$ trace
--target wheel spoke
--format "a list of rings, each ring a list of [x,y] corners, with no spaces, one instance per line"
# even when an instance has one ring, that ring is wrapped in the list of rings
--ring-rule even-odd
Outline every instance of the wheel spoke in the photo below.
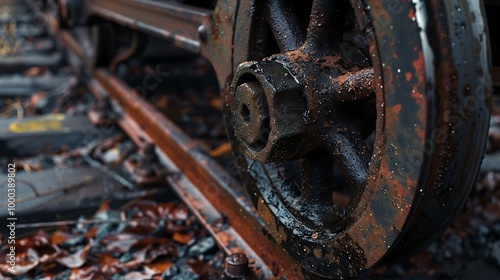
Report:
[[[346,102],[358,101],[370,99],[374,98],[375,96],[374,70],[371,67],[360,70],[356,72],[345,74],[336,78],[333,82],[334,82],[334,88],[336,88],[336,91],[333,96],[335,101]]]
[[[368,179],[370,152],[363,139],[360,133],[347,134],[350,132],[345,134],[337,133],[333,136],[331,138],[329,145],[331,151],[334,155],[335,162],[345,177],[348,183],[355,193],[363,191]]]
[[[333,168],[334,160],[328,152],[323,150],[315,150],[301,160],[302,194],[303,199],[310,205],[321,206],[327,207],[332,206],[332,198]]]
[[[288,1],[282,0],[269,0],[265,8],[266,17],[280,49],[283,52],[297,49],[304,43],[305,37],[301,27],[300,23]]]
[[[314,0],[305,44],[305,51],[309,53],[314,52],[314,57],[324,57],[339,53],[339,44],[341,41],[346,18],[346,8],[348,7],[348,3],[344,0]]]

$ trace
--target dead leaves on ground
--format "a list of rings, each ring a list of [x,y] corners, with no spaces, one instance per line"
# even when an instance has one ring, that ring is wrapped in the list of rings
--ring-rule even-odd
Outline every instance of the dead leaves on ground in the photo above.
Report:
[[[88,223],[88,220],[81,219],[75,227],[62,227],[48,234],[44,231],[40,231],[33,235],[16,241],[16,273],[9,272],[8,255],[11,246],[4,241],[0,249],[0,278],[9,277],[16,279],[37,279],[48,277],[47,279],[163,279],[160,275],[166,271],[174,271],[180,274],[186,271],[196,279],[217,279],[220,268],[213,268],[214,261],[222,258],[217,250],[205,251],[203,255],[192,256],[189,250],[211,238],[185,206],[177,202],[159,203],[143,199],[125,211],[112,211],[107,203],[103,203],[92,219],[101,223]],[[209,266],[200,270],[200,266]],[[190,264],[197,264],[194,268]]]

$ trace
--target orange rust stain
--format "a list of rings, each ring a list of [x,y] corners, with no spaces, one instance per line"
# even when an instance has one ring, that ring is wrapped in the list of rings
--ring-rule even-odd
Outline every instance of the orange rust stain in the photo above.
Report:
[[[425,131],[422,127],[418,126],[415,129],[415,131],[417,134],[419,138],[423,140],[425,137]]]
[[[361,199],[368,204],[363,209],[359,219],[348,232],[349,235],[360,247],[364,251],[366,260],[367,260],[366,267],[370,267],[379,261],[380,257],[387,252],[388,248],[384,241],[385,232],[376,219],[376,215],[370,205],[372,201],[370,201],[371,197],[381,190],[382,187],[386,185],[386,178],[390,177],[391,174],[387,167],[387,162],[387,158],[383,157],[380,166],[386,166],[379,171],[385,175],[377,179],[377,184],[368,184],[366,192],[370,194]]]
[[[412,76],[413,75],[409,72],[406,72],[405,76],[407,81],[409,82],[411,80]]]
[[[414,98],[419,107],[417,114],[419,119],[420,119],[421,123],[425,123],[426,119],[426,100],[425,96],[423,92],[421,92],[422,88],[425,83],[425,73],[424,66],[425,68],[424,61],[423,52],[420,50],[418,50],[418,58],[413,61],[413,66],[415,70],[415,74],[418,82],[414,84],[412,94],[412,98]],[[425,128],[421,126],[416,126],[415,130],[417,134],[420,139],[424,139],[425,135]]]
[[[419,82],[423,82],[425,81],[424,70],[424,60],[423,53],[422,51],[418,51],[418,58],[414,60],[412,64],[414,68]]]
[[[416,185],[417,187],[417,181],[415,180],[413,180],[409,177],[407,177],[406,180],[406,185],[411,188],[415,187]]]
[[[414,91],[413,89],[411,96],[413,96],[411,97],[417,100],[421,98],[422,98],[422,94],[415,89],[417,87],[414,87]]]
[[[412,19],[413,21],[415,18],[415,13],[414,9],[410,9],[408,13],[408,18]]]
[[[404,188],[402,184],[398,181],[394,180],[394,186],[393,190],[395,191],[395,195],[392,196],[397,200],[397,204],[399,205],[403,202],[402,199],[402,198],[404,194]]]
[[[402,105],[400,104],[395,104],[397,105],[393,106],[393,109],[396,114],[399,114],[402,108]]]
[[[384,86],[387,89],[388,86],[392,86],[394,85],[393,80],[394,78],[392,72],[392,67],[390,65],[386,65],[385,68],[384,73],[388,73],[384,76],[385,81],[384,82]]]
[[[296,51],[290,51],[285,54],[293,61],[295,61],[297,60],[309,62],[313,60],[311,56],[310,55],[299,50],[294,50]],[[334,63],[335,59],[336,58],[332,58],[329,60],[329,63]]]

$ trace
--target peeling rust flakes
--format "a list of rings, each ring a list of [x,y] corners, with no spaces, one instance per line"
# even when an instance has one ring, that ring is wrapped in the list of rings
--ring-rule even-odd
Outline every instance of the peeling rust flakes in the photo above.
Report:
[[[286,53],[288,57],[289,57],[291,61],[302,61],[309,62],[313,61],[312,57],[308,54],[303,52],[300,50],[296,50],[294,51],[290,51]]]
[[[397,104],[392,107],[394,108],[392,108],[395,113],[399,115],[402,108],[402,105],[401,104]]]
[[[405,75],[405,77],[407,82],[410,82],[412,78],[412,74],[410,72],[406,72]]]
[[[414,60],[412,64],[415,70],[416,78],[417,80],[414,84],[413,89],[411,95],[415,101],[419,108],[417,112],[417,115],[421,123],[415,125],[415,130],[419,138],[424,142],[425,136],[425,129],[424,125],[426,122],[426,117],[427,112],[426,111],[427,101],[422,97],[424,96],[420,90],[420,85],[425,84],[425,76],[423,52],[420,49],[418,52],[418,59]]]

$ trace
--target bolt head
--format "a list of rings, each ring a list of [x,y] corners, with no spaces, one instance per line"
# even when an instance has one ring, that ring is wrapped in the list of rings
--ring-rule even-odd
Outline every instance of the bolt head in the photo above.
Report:
[[[248,266],[248,259],[246,255],[242,253],[234,253],[226,257],[225,261],[226,267],[225,271],[227,275],[233,278],[236,278],[244,276]]]
[[[203,24],[198,27],[199,38],[203,41],[207,41],[209,36],[209,34],[208,29],[206,25]]]

